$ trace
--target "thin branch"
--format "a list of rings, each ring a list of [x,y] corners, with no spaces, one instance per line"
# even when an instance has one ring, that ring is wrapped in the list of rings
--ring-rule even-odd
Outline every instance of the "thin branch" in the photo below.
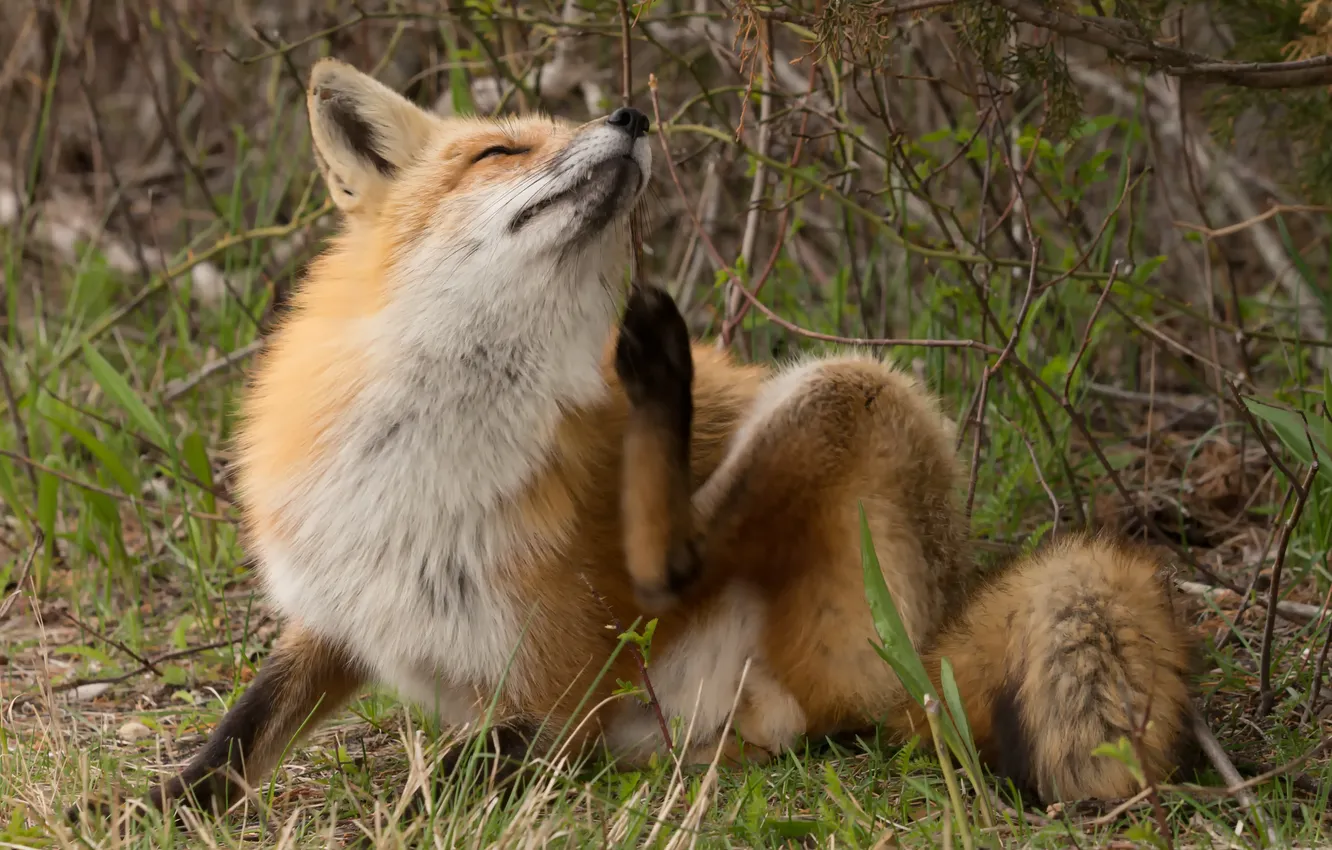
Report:
[[[234,523],[234,518],[212,513],[194,511],[158,503],[147,502],[132,495],[104,488],[82,480],[30,458],[8,450],[0,449],[0,456],[4,456],[35,469],[40,472],[52,475],[59,479],[88,492],[96,493],[139,507],[151,508],[164,516],[188,515],[195,518],[219,522]]]
[[[625,645],[636,662],[649,702],[659,726],[667,753],[671,753],[674,749],[668,724],[647,670],[646,661],[638,644],[632,641],[625,641]],[[601,592],[595,588],[585,574],[580,572],[579,576],[588,589],[604,608],[616,631],[617,636],[624,636],[626,630]]]
[[[658,122],[658,134],[669,174],[681,198],[702,243],[716,266],[725,272],[743,296],[770,321],[793,333],[812,339],[846,345],[857,345],[883,347],[898,346],[911,347],[960,348],[974,349],[990,354],[1000,354],[998,347],[972,340],[899,339],[875,339],[846,337],[818,332],[803,328],[779,316],[755,297],[724,260],[698,219],[676,172],[670,153],[668,134],[660,121],[660,108],[655,75],[650,75],[649,82],[655,118]]]
[[[150,659],[152,665],[159,665],[164,662],[179,659],[214,649],[228,647],[247,640],[256,633],[257,628],[238,638],[219,641],[175,651],[156,656]],[[59,693],[89,685],[100,684],[116,684],[150,671],[154,668],[146,663],[137,669],[112,677],[85,679],[76,679],[51,688],[51,693]]]
[[[1326,736],[1320,743],[1292,761],[1237,784],[1233,784],[1226,789],[1229,794],[1236,795],[1243,791],[1257,786],[1277,777],[1293,771],[1308,761],[1332,749],[1332,736]]]
[[[1258,713],[1260,717],[1265,717],[1270,711],[1276,698],[1271,686],[1271,654],[1278,597],[1285,558],[1294,527],[1298,523],[1308,497],[1311,483],[1319,468],[1318,462],[1314,459],[1300,484],[1291,483],[1293,487],[1297,487],[1297,498],[1291,514],[1282,527],[1270,584],[1269,601],[1261,648],[1260,671],[1260,689],[1261,697]]]
[[[1087,323],[1078,351],[1068,371],[1063,390],[1064,398],[1068,397],[1074,375],[1086,352],[1090,341],[1090,337],[1100,312],[1114,284],[1119,268],[1119,260],[1116,260],[1112,266],[1110,277],[1097,301],[1092,313]]]
[[[80,620],[67,611],[61,613],[79,628],[107,644],[126,654],[156,675],[161,675],[161,671],[153,661],[136,652],[123,643],[93,628]]]
[[[1202,749],[1218,772],[1230,787],[1230,792],[1249,810],[1255,821],[1269,840],[1274,834],[1272,827],[1259,805],[1257,799],[1250,793],[1238,771],[1227,755],[1197,707],[1192,706],[1192,727],[1194,735]]]
[[[631,104],[633,87],[632,82],[632,55],[631,22],[627,0],[618,0],[621,34],[620,40],[622,64],[621,73],[621,98],[622,106],[627,107]],[[638,215],[630,215],[629,222],[632,286],[637,287],[644,285],[643,260],[643,238],[641,222]]]
[[[1169,75],[1230,84],[1247,88],[1278,89],[1332,85],[1332,54],[1302,60],[1281,62],[1242,62],[1226,61],[1161,44],[1136,32],[1136,27],[1126,20],[1064,13],[1039,0],[990,0],[991,4],[1007,11],[1022,22],[1055,32],[1064,37],[1096,45],[1120,59],[1149,65]]]
[[[1301,719],[1302,725],[1310,721],[1318,703],[1325,666],[1329,655],[1329,649],[1332,645],[1332,621],[1330,621],[1324,637],[1322,649],[1316,662],[1309,694],[1309,699]],[[1329,602],[1332,602],[1332,588],[1329,588],[1328,596],[1324,600],[1322,608],[1322,617],[1327,615]]]
[[[170,403],[188,392],[211,376],[232,366],[263,348],[264,340],[260,338],[221,357],[208,361],[200,369],[189,376],[171,381],[167,384],[163,393],[163,403]]]
[[[31,456],[27,432],[12,385],[8,366],[0,367],[0,382],[16,435],[16,439],[21,453],[25,456]],[[35,492],[37,488],[36,471],[28,467],[28,476]]]

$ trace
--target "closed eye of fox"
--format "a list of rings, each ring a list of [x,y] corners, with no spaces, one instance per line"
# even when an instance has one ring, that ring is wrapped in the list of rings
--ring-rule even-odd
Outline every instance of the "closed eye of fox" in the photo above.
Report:
[[[444,725],[477,724],[492,708],[499,749],[516,760],[545,750],[566,727],[578,752],[603,747],[622,765],[641,765],[665,747],[655,715],[635,698],[613,698],[617,680],[642,683],[638,665],[618,647],[612,624],[656,617],[650,681],[664,714],[693,722],[688,762],[709,761],[720,745],[728,763],[762,763],[807,740],[880,726],[898,743],[930,732],[923,713],[876,651],[861,567],[860,505],[904,625],[937,687],[941,657],[949,658],[981,756],[992,771],[1042,801],[1132,796],[1140,788],[1128,766],[1092,750],[1141,728],[1139,755],[1147,775],[1162,780],[1179,766],[1189,745],[1191,632],[1172,609],[1162,565],[1151,551],[1105,535],[1068,535],[983,577],[968,549],[954,426],[922,383],[869,353],[835,352],[774,367],[739,363],[712,345],[694,341],[670,296],[647,286],[623,295],[628,220],[652,175],[647,116],[628,108],[578,126],[549,117],[445,118],[426,112],[354,67],[326,58],[312,68],[307,100],[316,163],[343,218],[342,230],[314,263],[255,367],[242,409],[237,448],[246,540],[284,630],[257,676],[181,772],[148,792],[152,805],[224,806],[268,774],[291,741],[333,715],[365,685],[380,684],[438,714]]]

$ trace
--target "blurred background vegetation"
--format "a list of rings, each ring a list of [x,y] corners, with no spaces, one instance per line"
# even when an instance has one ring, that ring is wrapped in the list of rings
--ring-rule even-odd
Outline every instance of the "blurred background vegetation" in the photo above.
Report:
[[[53,843],[62,802],[108,775],[138,786],[195,745],[258,662],[276,629],[251,578],[229,486],[231,418],[248,362],[335,221],[313,169],[302,91],[312,61],[333,54],[441,113],[545,111],[581,121],[610,111],[626,97],[654,117],[654,185],[643,235],[642,273],[675,294],[695,330],[752,359],[774,359],[839,341],[878,347],[936,387],[959,422],[974,532],[986,557],[1083,524],[1107,525],[1154,543],[1170,556],[1208,644],[1203,710],[1237,763],[1255,770],[1287,763],[1328,735],[1328,554],[1332,540],[1328,216],[1332,187],[1332,3],[1328,0],[1100,1],[928,0],[426,2],[419,0],[8,0],[0,5],[0,249],[6,284],[1,330],[5,413],[0,419],[0,698],[0,796],[3,839]],[[717,807],[699,815],[705,836],[762,845],[779,826],[869,847],[892,821],[926,845],[940,841],[942,786],[924,754],[728,779]],[[394,708],[367,696],[349,722],[329,727],[272,785],[282,817],[307,794],[344,801],[341,814],[312,815],[301,840],[373,820],[370,762],[403,775]],[[1077,821],[1105,841],[1226,831],[1250,810],[1236,798],[1169,793],[1163,822],[1144,799],[1105,822]],[[1268,814],[1301,841],[1326,835],[1326,753],[1261,790]],[[622,784],[552,820],[572,834],[605,837],[580,819],[592,810],[614,825],[637,786]],[[1049,812],[1016,820],[1015,835],[1066,829]]]

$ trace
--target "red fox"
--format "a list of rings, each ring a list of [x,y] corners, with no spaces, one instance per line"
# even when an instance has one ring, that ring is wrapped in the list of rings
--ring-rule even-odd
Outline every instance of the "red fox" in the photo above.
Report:
[[[257,676],[181,773],[149,792],[152,804],[223,802],[270,771],[283,750],[368,684],[382,684],[458,725],[479,723],[492,705],[499,753],[519,760],[566,730],[574,748],[603,747],[622,764],[638,764],[666,747],[652,708],[615,692],[617,679],[643,684],[637,663],[618,647],[621,627],[658,617],[647,671],[662,712],[692,724],[689,761],[709,760],[719,746],[731,762],[761,763],[804,739],[884,726],[900,741],[929,730],[892,670],[877,654],[861,568],[860,505],[908,634],[937,677],[939,655],[950,658],[985,762],[1043,800],[1126,796],[1139,790],[1127,766],[1091,751],[1146,721],[1140,752],[1150,776],[1170,773],[1188,733],[1190,633],[1172,611],[1155,556],[1109,538],[1069,537],[982,580],[968,550],[954,425],[920,381],[864,352],[829,353],[776,368],[742,364],[691,338],[673,300],[642,285],[623,298],[627,223],[652,174],[648,118],[630,107],[578,126],[541,116],[498,119],[434,116],[351,66],[326,58],[312,68],[307,101],[316,161],[345,225],[315,263],[257,364],[240,419],[238,480],[247,540],[285,629]]]

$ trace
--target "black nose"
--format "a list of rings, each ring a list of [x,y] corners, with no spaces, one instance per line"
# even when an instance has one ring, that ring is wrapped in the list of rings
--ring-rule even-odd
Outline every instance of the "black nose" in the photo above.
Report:
[[[623,107],[614,111],[606,120],[609,125],[620,128],[629,134],[632,139],[636,139],[645,135],[649,129],[650,123],[646,115],[639,110],[629,107]]]

